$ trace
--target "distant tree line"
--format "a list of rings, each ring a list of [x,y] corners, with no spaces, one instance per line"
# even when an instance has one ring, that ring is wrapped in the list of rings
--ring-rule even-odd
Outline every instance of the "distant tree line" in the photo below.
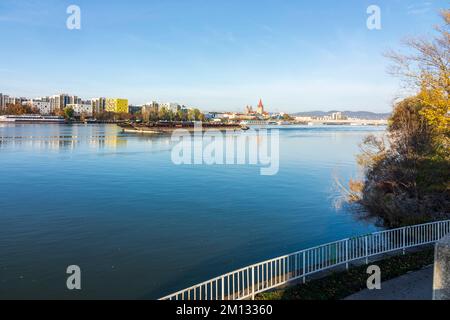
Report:
[[[144,122],[169,121],[204,121],[205,117],[203,113],[197,108],[191,109],[179,109],[176,111],[163,107],[152,107],[148,108],[144,108],[141,112],[136,115],[138,119],[142,120]]]
[[[7,104],[5,108],[0,108],[0,114],[3,115],[16,115],[35,114],[39,114],[39,109],[35,108],[32,107],[28,105],[24,105],[16,103],[17,104]]]

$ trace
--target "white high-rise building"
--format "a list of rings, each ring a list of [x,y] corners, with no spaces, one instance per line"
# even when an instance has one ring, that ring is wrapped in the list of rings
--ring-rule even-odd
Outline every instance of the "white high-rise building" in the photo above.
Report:
[[[59,95],[52,95],[49,100],[51,107],[52,111],[62,110],[61,109],[62,104],[61,101],[61,96]]]
[[[93,114],[93,108],[91,104],[67,104],[66,108],[67,107],[72,108],[74,111],[75,115],[79,115],[78,116],[83,114],[87,116],[92,116]]]
[[[101,113],[105,111],[106,103],[106,98],[104,97],[98,97],[100,98],[95,98],[91,99],[92,111],[95,113]]]
[[[142,106],[149,107],[158,108],[160,105],[155,101],[150,101],[152,102],[148,102]]]
[[[5,108],[9,104],[15,104],[16,102],[16,98],[12,97],[11,97],[8,95],[0,94],[0,107]]]
[[[331,119],[334,120],[346,120],[346,118],[343,114],[342,112],[336,112],[331,114]]]
[[[177,103],[172,103],[168,102],[170,103],[164,103],[160,104],[160,107],[163,108],[170,110],[174,112],[177,112],[180,107],[181,106]]]
[[[72,95],[74,96],[69,96],[69,104],[81,104],[81,98],[77,97],[79,96]]]
[[[18,103],[19,100],[17,98],[13,97],[8,97],[7,101],[5,102],[8,104],[14,104]]]
[[[43,101],[39,99],[34,99],[24,102],[24,104],[31,106],[30,107],[38,109],[40,114],[44,115],[48,115],[52,113],[51,104],[49,101]]]
[[[60,109],[64,109],[68,103],[70,103],[69,95],[64,93],[63,93],[59,95],[60,97]]]
[[[41,99],[41,100],[50,102],[52,111],[63,110],[67,105],[68,104],[73,103],[71,104],[80,103],[81,99],[76,96],[70,96],[67,94],[63,93],[61,94],[53,95],[53,96]]]

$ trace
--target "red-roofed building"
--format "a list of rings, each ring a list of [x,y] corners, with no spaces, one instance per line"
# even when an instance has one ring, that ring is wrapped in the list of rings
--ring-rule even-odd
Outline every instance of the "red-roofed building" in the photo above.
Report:
[[[264,106],[262,100],[263,99],[260,99],[257,110],[257,113],[261,115],[265,114],[264,110]]]

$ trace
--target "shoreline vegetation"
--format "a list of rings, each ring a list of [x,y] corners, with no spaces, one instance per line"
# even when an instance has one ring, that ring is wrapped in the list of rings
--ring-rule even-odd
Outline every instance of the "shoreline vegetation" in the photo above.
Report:
[[[390,72],[400,78],[407,88],[416,94],[395,103],[385,136],[381,138],[372,135],[365,138],[361,145],[361,154],[356,158],[363,172],[363,178],[358,180],[350,180],[347,187],[342,188],[347,202],[363,208],[363,218],[374,221],[385,228],[392,228],[446,219],[450,218],[450,124],[449,120],[450,70],[450,10],[442,10],[443,25],[436,28],[436,36],[431,39],[418,38],[409,40],[405,43],[409,53],[405,54],[392,51],[386,54],[393,63]]]

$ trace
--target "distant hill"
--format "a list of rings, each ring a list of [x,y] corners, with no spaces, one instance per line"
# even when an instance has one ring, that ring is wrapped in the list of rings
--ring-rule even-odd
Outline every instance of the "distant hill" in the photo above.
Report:
[[[371,120],[385,120],[389,118],[391,114],[392,113],[377,113],[365,111],[342,111],[343,115],[350,118],[357,118]],[[300,112],[292,114],[292,116],[307,117],[320,117],[329,116],[333,113],[337,112],[339,111],[327,111],[329,112],[321,111],[310,111],[308,112]]]

